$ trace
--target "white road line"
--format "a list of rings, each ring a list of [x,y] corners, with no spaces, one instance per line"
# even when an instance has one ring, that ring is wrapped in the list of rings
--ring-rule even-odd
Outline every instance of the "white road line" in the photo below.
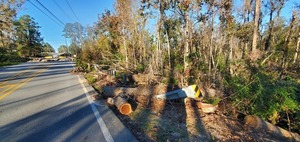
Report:
[[[83,83],[83,82],[78,75],[77,76],[86,96],[93,111],[99,125],[103,133],[104,137],[107,142],[114,142],[114,141],[105,123],[97,109],[95,105],[90,97],[86,88]]]

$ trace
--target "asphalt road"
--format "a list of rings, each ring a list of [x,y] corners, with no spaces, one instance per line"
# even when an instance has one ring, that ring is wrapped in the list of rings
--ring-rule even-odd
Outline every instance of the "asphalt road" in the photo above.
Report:
[[[70,71],[73,67],[73,63],[69,62],[49,62],[45,63],[30,63],[0,68],[0,142],[20,141],[25,142],[71,141],[123,141],[136,141],[133,135],[123,125],[103,102],[93,102],[89,97],[88,92],[93,90],[91,87],[81,81],[82,77],[75,75],[71,75]]]

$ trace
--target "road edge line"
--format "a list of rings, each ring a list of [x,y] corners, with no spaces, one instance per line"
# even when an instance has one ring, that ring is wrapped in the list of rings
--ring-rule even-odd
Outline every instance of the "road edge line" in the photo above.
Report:
[[[109,142],[114,142],[114,141],[111,134],[110,133],[104,121],[96,107],[89,95],[87,90],[84,84],[83,83],[83,82],[79,76],[80,75],[75,75],[77,76],[80,83],[83,89],[85,94],[92,109],[95,117],[96,117],[98,123],[106,141]]]

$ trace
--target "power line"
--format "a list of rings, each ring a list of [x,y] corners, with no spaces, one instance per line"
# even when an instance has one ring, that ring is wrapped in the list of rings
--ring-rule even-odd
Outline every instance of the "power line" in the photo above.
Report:
[[[45,9],[57,20],[62,24],[65,25],[64,22],[63,22],[58,18],[48,9],[40,2],[38,1],[40,0],[35,0]]]
[[[54,0],[55,5],[69,18],[69,20],[74,21],[65,11],[56,1],[57,0]]]
[[[63,26],[51,17],[46,13],[43,11],[37,6],[29,0],[28,0],[32,5],[44,14],[58,25],[63,28],[65,27]]]
[[[81,21],[79,19],[70,5],[68,1],[69,0],[65,0],[68,6],[71,10],[78,22]]]

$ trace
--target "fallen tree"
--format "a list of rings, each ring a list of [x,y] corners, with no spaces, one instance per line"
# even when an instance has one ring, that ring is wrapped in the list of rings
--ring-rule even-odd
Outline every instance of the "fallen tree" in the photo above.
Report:
[[[134,100],[139,106],[144,107],[149,107],[151,106],[151,109],[154,111],[161,111],[165,105],[166,101],[164,100],[158,100],[153,97],[166,92],[167,92],[168,88],[167,86],[163,85],[159,85],[147,87],[143,86],[136,87],[138,88],[133,88],[117,87],[107,86],[103,88],[102,96],[108,98],[115,98],[118,96],[127,96],[126,98]],[[155,104],[156,105],[149,105],[151,104]]]
[[[276,137],[277,136],[278,136],[282,137],[287,138],[293,141],[300,141],[300,135],[296,133],[293,133],[284,129],[274,125],[268,122],[267,122],[256,116],[250,115],[249,115],[245,117],[244,122],[246,126],[251,127],[255,129],[261,130],[267,132]]]

